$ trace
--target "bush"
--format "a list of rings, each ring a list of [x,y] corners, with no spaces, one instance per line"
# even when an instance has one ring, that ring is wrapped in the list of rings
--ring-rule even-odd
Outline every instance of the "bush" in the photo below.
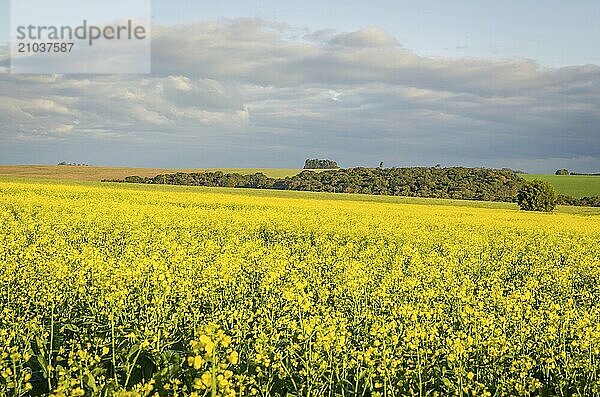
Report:
[[[570,175],[569,171],[566,169],[560,169],[555,172],[555,175]]]
[[[548,183],[540,180],[534,180],[525,184],[524,184],[517,194],[517,201],[521,210],[532,211],[539,211],[550,212],[555,208],[557,197],[554,187]]]

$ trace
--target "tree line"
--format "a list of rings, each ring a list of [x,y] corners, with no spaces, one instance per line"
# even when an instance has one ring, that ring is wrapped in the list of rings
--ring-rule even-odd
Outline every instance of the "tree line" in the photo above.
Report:
[[[600,173],[584,173],[570,172],[569,170],[565,169],[560,169],[555,172],[555,175],[566,176],[570,175],[577,176],[600,176]]]
[[[358,168],[328,170],[317,172],[305,170],[294,176],[278,179],[269,177],[262,173],[245,175],[234,173],[215,172],[162,174],[152,177],[129,176],[122,180],[112,180],[112,182],[218,187],[266,189],[381,195],[432,198],[510,202],[517,202],[517,194],[528,183],[512,170],[505,168],[500,170],[496,169],[455,167],[365,168]],[[562,195],[554,198],[557,205],[586,206],[600,206],[600,197],[590,197],[578,198]]]
[[[466,168],[460,167],[444,168],[413,167],[409,168],[352,168],[318,172],[304,171],[297,175],[280,179],[270,178],[261,173],[246,175],[219,172],[162,174],[152,177],[129,176],[123,182],[134,183],[221,187],[248,188],[306,191],[342,193],[353,193],[381,195],[496,201],[513,201],[519,187],[524,181],[511,170],[497,170],[481,168]]]
[[[558,195],[558,196],[556,201],[557,205],[582,206],[595,207],[600,207],[600,196],[584,197],[579,198],[565,195]]]

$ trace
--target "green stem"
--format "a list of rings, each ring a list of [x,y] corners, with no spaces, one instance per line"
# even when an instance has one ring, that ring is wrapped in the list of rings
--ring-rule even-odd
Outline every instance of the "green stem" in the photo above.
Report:
[[[216,353],[215,355],[216,349],[216,343],[212,354],[211,381],[211,397],[216,397],[217,393],[216,374]]]
[[[14,359],[12,359],[12,366],[15,386],[13,395],[16,396],[20,396],[21,393],[20,389],[21,385],[21,383],[18,378],[18,375],[16,367],[16,363]]]
[[[142,349],[140,348],[137,353],[132,365],[129,368],[126,379],[125,384],[125,388],[127,388],[127,386],[129,383],[130,377],[140,355]]]
[[[418,367],[419,389],[419,396],[422,397],[423,395],[422,373],[420,354],[420,350],[419,347],[417,347],[417,351]]]
[[[116,364],[115,349],[115,331],[114,322],[115,324],[114,317],[114,310],[111,316],[111,339],[112,353],[111,351],[113,370],[113,376],[115,384],[115,387],[118,387],[117,368]]]
[[[54,305],[53,303],[51,311],[50,336],[50,342],[47,363],[48,361],[48,366],[52,368],[53,343],[54,337]],[[48,377],[47,380],[48,385],[49,393],[52,393],[52,380],[51,382],[52,374],[52,370],[49,369],[51,368],[47,368]]]

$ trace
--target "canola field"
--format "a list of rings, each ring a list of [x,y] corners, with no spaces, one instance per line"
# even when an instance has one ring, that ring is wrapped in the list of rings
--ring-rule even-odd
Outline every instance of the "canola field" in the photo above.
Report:
[[[600,216],[525,213],[514,210],[359,201],[329,200],[323,195],[256,196],[247,191],[172,187],[30,182],[0,179],[0,396],[463,396],[600,396]]]

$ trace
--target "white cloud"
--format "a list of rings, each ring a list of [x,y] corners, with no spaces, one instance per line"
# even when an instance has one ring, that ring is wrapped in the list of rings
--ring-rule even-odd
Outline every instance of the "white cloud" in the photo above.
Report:
[[[383,30],[373,27],[360,30],[359,31],[336,35],[328,41],[329,43],[335,45],[339,45],[351,47],[364,47],[368,48],[379,47],[394,47],[399,45],[398,40]]]

